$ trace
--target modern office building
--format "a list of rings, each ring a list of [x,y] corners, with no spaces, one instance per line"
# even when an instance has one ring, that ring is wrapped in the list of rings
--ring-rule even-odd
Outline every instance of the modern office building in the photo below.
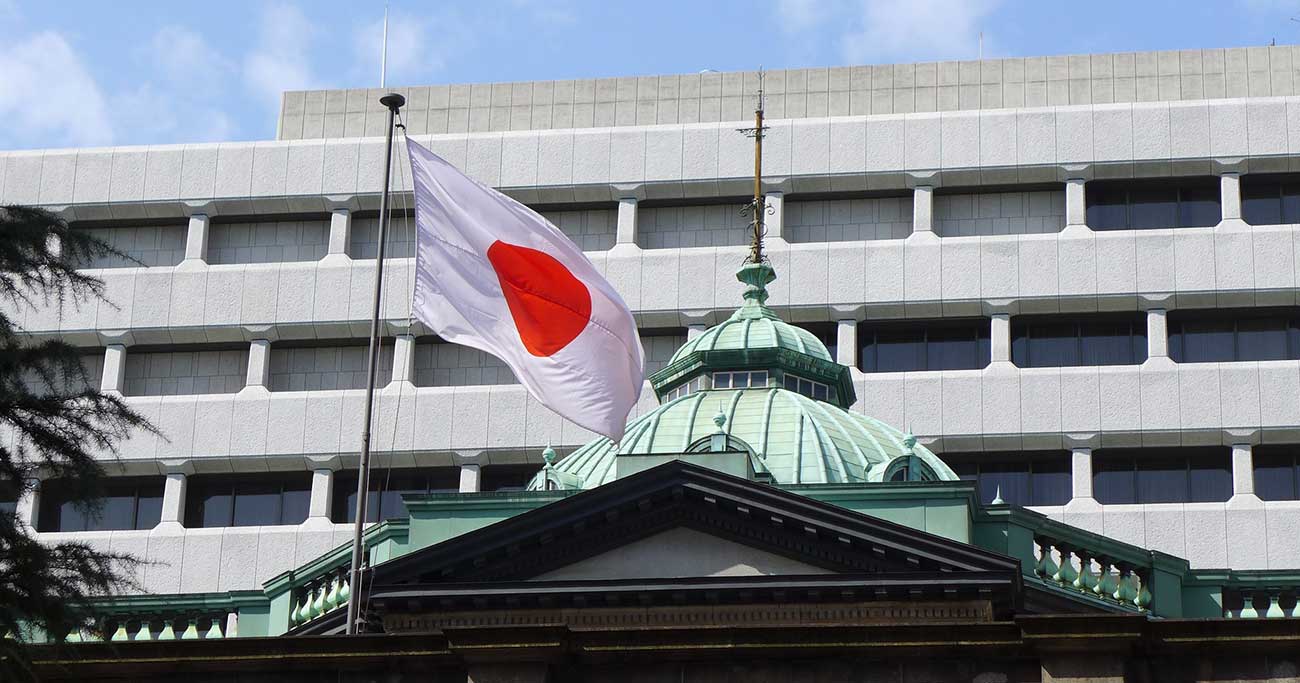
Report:
[[[1262,617],[1295,614],[1300,563],[1300,47],[1280,46],[769,71],[765,74],[767,246],[775,281],[736,283],[750,235],[740,210],[751,188],[753,142],[735,129],[749,125],[760,80],[756,72],[402,88],[404,132],[487,184],[542,212],[583,247],[635,312],[652,374],[623,444],[601,441],[534,402],[497,360],[433,337],[410,317],[413,252],[409,166],[399,158],[384,299],[383,387],[377,400],[375,521],[371,562],[406,562],[385,574],[401,585],[424,576],[410,566],[421,545],[440,547],[486,524],[540,511],[574,491],[621,486],[668,455],[698,464],[704,453],[750,453],[751,458],[713,458],[706,466],[1025,561],[1025,577],[1073,584],[1082,565],[1114,576],[1112,608],[1164,616]],[[14,505],[44,537],[76,537],[148,559],[138,579],[155,597],[178,596],[195,632],[277,634],[334,621],[354,499],[386,113],[375,90],[286,92],[276,141],[0,153],[0,202],[48,206],[134,257],[85,264],[104,280],[109,304],[21,313],[25,329],[84,346],[88,369],[162,430],[122,444],[105,516],[88,521],[64,503],[56,480]],[[1141,594],[1155,575],[1180,576],[1177,602]],[[995,588],[990,615],[1020,604],[1060,604]],[[1035,511],[1016,531],[980,532],[989,515],[1020,515]],[[388,594],[400,614],[453,598]],[[700,539],[684,535],[666,546],[684,552]],[[680,464],[676,477],[712,477]]]

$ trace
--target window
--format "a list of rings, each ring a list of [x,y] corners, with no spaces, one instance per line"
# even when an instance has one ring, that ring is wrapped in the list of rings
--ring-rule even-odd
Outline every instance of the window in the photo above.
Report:
[[[861,349],[859,364],[864,373],[937,370],[979,369],[987,366],[990,360],[989,323],[987,319],[970,319],[861,325],[858,332]]]
[[[784,375],[784,388],[795,392],[815,400],[824,401],[829,400],[830,392],[829,387],[825,384],[792,375],[788,373]]]
[[[1109,230],[1212,227],[1218,224],[1221,218],[1219,183],[1218,178],[1181,178],[1170,180],[1093,181],[1086,185],[1086,208],[1088,226],[1094,230]]]
[[[1062,452],[1026,452],[1022,453],[1004,453],[946,454],[942,457],[962,479],[976,482],[978,497],[983,504],[991,503],[1000,491],[1002,500],[1007,503],[1024,506],[1062,505],[1068,503],[1072,496],[1070,454]]]
[[[1012,362],[1019,367],[1063,367],[1141,364],[1146,358],[1145,314],[1125,314],[1121,315],[1068,315],[1016,318],[1012,326]]]
[[[455,493],[459,491],[460,467],[436,467],[425,469],[373,469],[370,475],[366,517],[368,522],[406,518],[408,513],[401,498],[402,494]],[[356,514],[357,472],[337,473],[334,480],[331,510],[331,519],[337,523],[352,523]]]
[[[1170,313],[1168,319],[1170,356],[1176,362],[1219,362],[1300,359],[1300,312],[1293,309],[1264,309],[1252,311],[1190,311]]]
[[[1253,225],[1291,224],[1300,223],[1300,176],[1248,176],[1241,179],[1242,211],[1244,222]]]
[[[97,509],[91,509],[74,501],[74,492],[69,485],[59,480],[49,480],[41,483],[38,530],[42,532],[70,532],[108,530],[138,530],[151,529],[160,523],[164,480],[160,477],[110,479],[105,486]]]
[[[1300,447],[1289,445],[1287,446],[1259,446],[1254,448],[1252,455],[1254,474],[1255,493],[1261,500],[1300,500]]]
[[[305,521],[308,515],[312,475],[308,472],[280,473],[229,476],[221,475],[191,477],[188,486],[185,525],[189,528],[203,528],[237,526],[291,525]]]
[[[0,515],[5,515],[12,516],[16,514],[19,495],[19,489],[13,482],[0,480]]]
[[[1093,465],[1094,497],[1103,504],[1223,502],[1233,495],[1228,448],[1209,448],[1155,449],[1119,449],[1094,452]]]
[[[684,383],[676,387],[665,394],[662,400],[666,402],[682,397],[700,390],[702,386],[702,377],[696,377],[688,383]]]
[[[714,372],[713,377],[713,389],[722,389],[766,388],[768,382],[768,373],[765,369],[761,371],[746,371]]]
[[[507,491],[520,491],[526,489],[528,483],[537,473],[541,469],[541,465],[535,464],[504,464],[500,465],[487,465],[482,467],[480,471],[480,490],[484,492]]]
[[[811,322],[809,323],[798,323],[794,325],[808,331],[818,338],[826,348],[831,358],[833,359],[837,358],[838,331],[836,322]]]

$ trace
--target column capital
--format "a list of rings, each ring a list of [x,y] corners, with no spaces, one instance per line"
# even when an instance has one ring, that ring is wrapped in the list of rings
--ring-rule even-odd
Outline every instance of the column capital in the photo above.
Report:
[[[940,186],[941,182],[941,172],[936,170],[929,170],[925,171],[909,171],[905,173],[904,178],[905,184],[907,188],[912,189],[919,187],[928,187],[932,188]]]
[[[1084,163],[1082,164],[1064,164],[1060,166],[1059,177],[1061,180],[1068,183],[1073,181],[1082,182],[1094,179],[1094,166],[1091,164]]]
[[[195,474],[194,460],[187,458],[182,459],[166,459],[158,461],[159,468],[164,475],[182,475],[189,476]]]
[[[632,183],[628,184],[611,184],[611,192],[614,198],[618,201],[630,200],[639,201],[646,199],[647,193],[644,183]]]
[[[1211,160],[1211,168],[1213,173],[1220,176],[1227,175],[1239,176],[1248,172],[1248,160],[1243,157],[1224,157],[1222,158],[1216,158]]]

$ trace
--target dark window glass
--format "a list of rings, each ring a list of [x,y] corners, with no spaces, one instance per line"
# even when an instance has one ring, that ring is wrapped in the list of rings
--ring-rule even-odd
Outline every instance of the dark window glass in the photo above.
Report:
[[[1064,505],[1072,495],[1069,453],[1020,452],[1016,453],[1000,453],[944,454],[944,458],[962,480],[976,481],[978,498],[985,504],[992,502],[999,493],[1004,502],[1024,506]]]
[[[391,519],[402,519],[409,516],[401,495],[455,492],[459,490],[460,469],[456,467],[437,467],[426,469],[379,470],[371,472],[367,502],[367,522],[375,522]],[[331,519],[337,523],[351,522],[355,520],[356,508],[357,473],[353,472],[335,474],[331,507]]]
[[[837,358],[837,353],[838,333],[837,324],[833,322],[813,322],[811,323],[798,323],[797,326],[813,333],[826,347],[832,360]]]
[[[1283,218],[1281,194],[1281,184],[1274,182],[1251,182],[1248,177],[1242,180],[1241,187],[1243,220],[1252,225],[1267,225],[1283,223]]]
[[[1300,224],[1300,185],[1295,176],[1255,176],[1247,175],[1241,179],[1242,215],[1244,222],[1253,225]]]
[[[977,369],[987,366],[990,358],[987,320],[957,320],[953,321],[923,321],[903,323],[865,324],[859,327],[859,338],[861,346],[860,365],[864,372],[893,372]]]
[[[0,480],[0,515],[12,515],[16,514],[19,495],[18,487],[9,481]]]
[[[70,489],[57,480],[42,482],[37,530],[43,532],[66,532],[104,530],[143,530],[152,528],[160,522],[163,482],[160,477],[112,479],[106,484],[97,509],[75,503]]]
[[[1300,499],[1300,460],[1297,456],[1300,447],[1294,446],[1276,447],[1260,446],[1255,448],[1252,457],[1254,472],[1255,493],[1260,499],[1271,501]]]
[[[1218,186],[1209,185],[1180,188],[1178,201],[1179,213],[1177,227],[1213,227],[1221,221],[1222,215],[1220,200],[1220,190]]]
[[[1300,358],[1300,317],[1295,310],[1263,309],[1235,311],[1177,311],[1169,315],[1170,355],[1175,362],[1216,362],[1280,360]]]
[[[1222,502],[1231,497],[1232,489],[1229,452],[1224,448],[1122,449],[1099,451],[1094,454],[1094,496],[1101,504]]]
[[[223,475],[191,477],[187,485],[185,525],[191,528],[204,528],[234,526],[259,526],[299,524],[307,519],[312,475],[307,472],[227,476]]]
[[[1141,314],[1110,315],[1103,314],[1088,316],[1056,316],[1017,318],[1012,327],[1012,362],[1020,367],[1060,367],[1141,364],[1146,358],[1145,316]]]
[[[1088,224],[1094,230],[1152,229],[1188,227],[1210,227],[1218,224],[1221,217],[1221,202],[1218,180],[1213,178],[1183,178],[1170,180],[1093,181],[1086,186],[1086,207]]]
[[[480,491],[513,491],[524,490],[531,479],[541,469],[540,465],[532,464],[521,464],[517,465],[488,465],[481,468],[480,475]]]

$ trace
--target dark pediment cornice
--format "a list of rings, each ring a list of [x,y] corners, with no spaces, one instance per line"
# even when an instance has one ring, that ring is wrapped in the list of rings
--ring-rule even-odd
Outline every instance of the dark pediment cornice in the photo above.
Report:
[[[687,527],[836,572],[870,574],[906,573],[1005,572],[1019,580],[1019,564],[1012,558],[782,490],[676,460],[388,561],[373,568],[373,591],[396,586],[521,581],[672,528]]]

